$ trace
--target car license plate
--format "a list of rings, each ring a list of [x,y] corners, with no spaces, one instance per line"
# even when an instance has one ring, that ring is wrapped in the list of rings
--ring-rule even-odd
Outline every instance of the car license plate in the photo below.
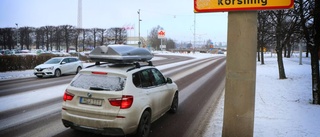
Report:
[[[83,104],[92,105],[97,106],[101,106],[103,101],[104,100],[98,99],[89,98],[81,97],[80,99],[80,103]]]

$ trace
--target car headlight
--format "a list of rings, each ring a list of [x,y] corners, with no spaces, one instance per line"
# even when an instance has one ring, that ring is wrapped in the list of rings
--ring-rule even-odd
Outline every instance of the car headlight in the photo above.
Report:
[[[55,68],[53,66],[51,67],[46,68],[46,69],[53,70]]]

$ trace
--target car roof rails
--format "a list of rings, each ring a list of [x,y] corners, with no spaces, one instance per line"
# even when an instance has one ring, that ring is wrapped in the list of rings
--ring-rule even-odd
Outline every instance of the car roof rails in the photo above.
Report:
[[[138,62],[136,62],[132,63],[136,66],[133,67],[128,69],[127,72],[133,70],[137,68],[139,68],[147,66],[153,66],[153,65],[152,61],[145,61],[149,64],[145,65],[142,65]]]
[[[96,61],[95,64],[87,66],[86,68],[91,68],[89,67],[97,66],[105,64],[110,64],[108,62],[104,62],[102,63],[98,61]]]
[[[134,67],[128,69],[127,72],[134,69],[143,67],[148,66],[153,66],[153,65],[152,61],[144,61],[148,63],[149,64],[142,65],[138,62],[128,63],[119,63],[121,64],[117,63],[101,62],[97,61],[96,63],[95,61],[95,64],[87,66],[86,68],[95,67],[93,66],[98,66],[106,64],[111,64],[117,66],[121,65],[119,66],[130,65],[134,65]]]

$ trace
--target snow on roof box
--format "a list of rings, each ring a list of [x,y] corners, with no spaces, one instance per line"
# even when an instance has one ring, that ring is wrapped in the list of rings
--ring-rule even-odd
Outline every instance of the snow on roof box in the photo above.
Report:
[[[153,58],[153,54],[148,50],[144,48],[140,48],[132,46],[126,45],[110,45],[106,46],[101,46],[97,47],[92,51],[90,52],[89,57],[92,60],[98,62],[120,63],[130,63],[140,61],[148,61],[152,59]]]

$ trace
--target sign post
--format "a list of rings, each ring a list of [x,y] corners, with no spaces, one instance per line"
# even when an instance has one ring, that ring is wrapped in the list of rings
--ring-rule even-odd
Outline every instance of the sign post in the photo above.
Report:
[[[227,51],[226,76],[225,93],[224,110],[222,136],[225,137],[232,137],[236,136],[245,137],[253,137],[254,123],[255,97],[256,69],[256,61],[257,39],[257,10],[267,10],[291,8],[293,7],[294,0],[194,0],[194,12],[196,13],[217,12],[228,11],[228,36],[227,41],[228,47]]]
[[[162,41],[162,39],[166,38],[165,37],[165,31],[164,30],[160,30],[159,32],[158,30],[158,39],[160,39],[161,41],[160,49],[162,50],[163,49],[162,46],[163,48],[162,44],[163,46]]]
[[[257,39],[257,11],[243,11],[239,12],[228,12],[228,30],[233,30],[228,32],[228,36],[227,40],[228,42],[226,72],[225,98],[224,107],[223,130],[221,135],[225,137],[234,136],[253,137],[254,121],[255,93],[256,71],[256,61]]]

